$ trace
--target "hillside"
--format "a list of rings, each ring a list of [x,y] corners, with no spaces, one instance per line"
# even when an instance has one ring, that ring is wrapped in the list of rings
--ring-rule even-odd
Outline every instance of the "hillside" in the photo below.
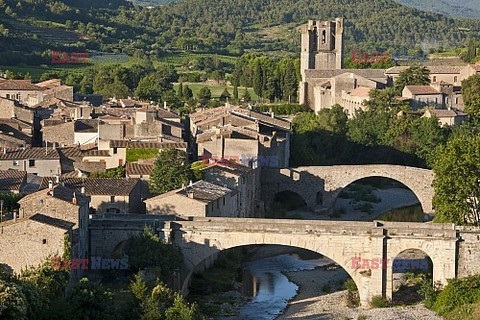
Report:
[[[81,1],[68,0],[52,2],[47,0],[28,1],[0,0],[0,47],[5,48],[0,54],[0,60],[7,64],[47,62],[49,50],[99,50],[113,52],[122,52],[141,58],[147,55],[158,59],[169,52],[181,50],[238,55],[250,50],[273,53],[287,53],[299,55],[299,35],[296,27],[310,19],[330,19],[341,16],[346,17],[346,30],[345,34],[346,50],[382,50],[418,47],[425,49],[441,46],[445,48],[455,47],[464,43],[468,34],[457,31],[459,26],[480,30],[480,20],[464,21],[449,19],[441,15],[405,7],[392,0],[198,0],[186,0],[153,8],[134,8],[131,3],[123,0]],[[18,52],[38,57],[25,59]]]
[[[480,1],[476,0],[395,0],[399,3],[406,6],[426,11],[434,12],[445,15],[451,17],[459,17],[476,18],[480,18]]]

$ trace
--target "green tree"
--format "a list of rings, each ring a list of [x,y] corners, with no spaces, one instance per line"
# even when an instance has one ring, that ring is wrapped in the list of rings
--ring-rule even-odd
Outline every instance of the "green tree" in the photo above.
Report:
[[[177,94],[180,99],[183,99],[184,98],[184,94],[183,83],[180,83],[178,89]]]
[[[341,106],[337,104],[330,109],[322,109],[318,114],[318,118],[319,128],[325,130],[329,131],[336,134],[345,134],[347,131],[347,123],[348,117],[344,110]]]
[[[410,130],[411,134],[411,138],[415,146],[415,154],[422,159],[424,159],[429,168],[433,168],[434,162],[437,156],[438,151],[440,147],[445,145],[448,135],[448,129],[442,128],[436,116],[431,118],[418,118],[413,121]]]
[[[65,300],[68,306],[69,319],[80,320],[88,319],[103,320],[115,320],[115,314],[113,306],[112,294],[104,290],[102,286],[90,282],[87,278],[83,278],[68,292]]]
[[[474,75],[462,81],[462,93],[464,101],[465,107],[465,112],[477,122],[480,117],[480,75]]]
[[[7,320],[28,320],[27,315],[28,303],[26,298],[22,291],[21,286],[16,283],[12,280],[4,278],[0,278],[0,318]]]
[[[220,97],[220,101],[226,101],[231,98],[231,94],[229,92],[227,88],[225,88],[221,94]]]
[[[439,153],[434,165],[435,180],[434,182],[435,194],[434,198],[435,216],[435,221],[440,222],[452,222],[458,224],[465,224],[472,223],[480,226],[480,135],[475,135],[460,133],[452,135],[447,144]]]
[[[169,91],[173,89],[173,87],[165,78],[159,77],[155,74],[151,74],[142,78],[139,83],[136,89],[135,93],[140,99],[151,100],[159,102],[165,101]]]
[[[291,103],[296,100],[298,89],[298,84],[299,82],[296,75],[296,70],[294,64],[292,60],[289,60],[287,64],[286,71],[284,79],[284,98],[288,98],[288,102]]]
[[[202,87],[197,94],[197,97],[201,104],[203,105],[207,104],[207,102],[211,100],[211,92],[209,88],[207,87]]]
[[[192,99],[193,97],[193,91],[187,86],[185,86],[184,89],[183,95],[185,99],[186,101],[187,99],[187,101]]]
[[[395,82],[395,86],[394,87],[397,94],[401,95],[403,90],[405,86],[410,85],[428,85],[430,82],[429,74],[429,70],[424,66],[414,65],[404,71],[400,72],[399,76]]]
[[[186,156],[185,152],[174,149],[165,149],[160,152],[155,162],[149,182],[150,191],[155,194],[161,194],[181,187],[187,184],[191,178],[191,172],[186,160]]]
[[[244,102],[250,102],[251,100],[251,96],[249,91],[248,88],[245,88],[245,90],[242,98]]]
[[[234,84],[233,93],[233,98],[234,100],[238,100],[239,99],[238,86],[237,84]]]

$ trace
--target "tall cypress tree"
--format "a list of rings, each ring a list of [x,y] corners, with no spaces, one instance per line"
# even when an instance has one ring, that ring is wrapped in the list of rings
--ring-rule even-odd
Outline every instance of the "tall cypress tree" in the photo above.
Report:
[[[180,83],[178,89],[178,94],[177,94],[180,99],[183,99],[184,95],[183,88],[183,83]]]
[[[238,87],[236,83],[234,84],[233,93],[233,98],[234,100],[238,100]]]

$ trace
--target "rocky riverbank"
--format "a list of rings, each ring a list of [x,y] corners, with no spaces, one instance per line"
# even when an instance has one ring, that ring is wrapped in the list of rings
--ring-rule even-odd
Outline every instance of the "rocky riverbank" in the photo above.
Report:
[[[367,310],[360,308],[349,308],[347,305],[347,298],[348,292],[341,289],[345,280],[349,278],[347,274],[343,269],[324,270],[326,269],[321,267],[313,270],[290,272],[286,274],[290,280],[299,286],[299,293],[294,299],[289,302],[286,311],[276,320],[289,320],[293,319],[312,320],[354,320],[358,319],[391,320],[441,320],[443,319],[420,304],[412,306],[394,307]]]

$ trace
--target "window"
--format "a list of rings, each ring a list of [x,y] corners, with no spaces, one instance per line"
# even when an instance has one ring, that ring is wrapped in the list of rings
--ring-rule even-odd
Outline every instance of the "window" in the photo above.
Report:
[[[10,99],[10,94],[6,94],[6,99]]]
[[[455,104],[458,104],[458,98],[455,98]]]
[[[224,207],[226,203],[226,199],[224,198],[223,198],[223,205]]]
[[[456,75],[454,78],[454,82],[455,84],[458,80],[458,78]]]
[[[433,76],[433,82],[436,82],[437,81],[437,77],[435,76]]]
[[[47,242],[47,239],[43,239],[42,242],[44,244],[48,243]]]
[[[13,160],[13,166],[19,166],[19,161],[17,160]]]
[[[16,94],[16,100],[20,100],[20,94]]]
[[[29,160],[29,167],[35,167],[35,160]]]
[[[113,154],[117,154],[118,153],[118,149],[119,148],[115,147],[113,149]]]
[[[110,202],[113,203],[115,202],[115,196],[110,196]]]
[[[439,103],[438,102],[438,98],[435,98],[435,104]]]
[[[325,44],[326,42],[326,30],[323,30],[322,33],[322,44]]]

